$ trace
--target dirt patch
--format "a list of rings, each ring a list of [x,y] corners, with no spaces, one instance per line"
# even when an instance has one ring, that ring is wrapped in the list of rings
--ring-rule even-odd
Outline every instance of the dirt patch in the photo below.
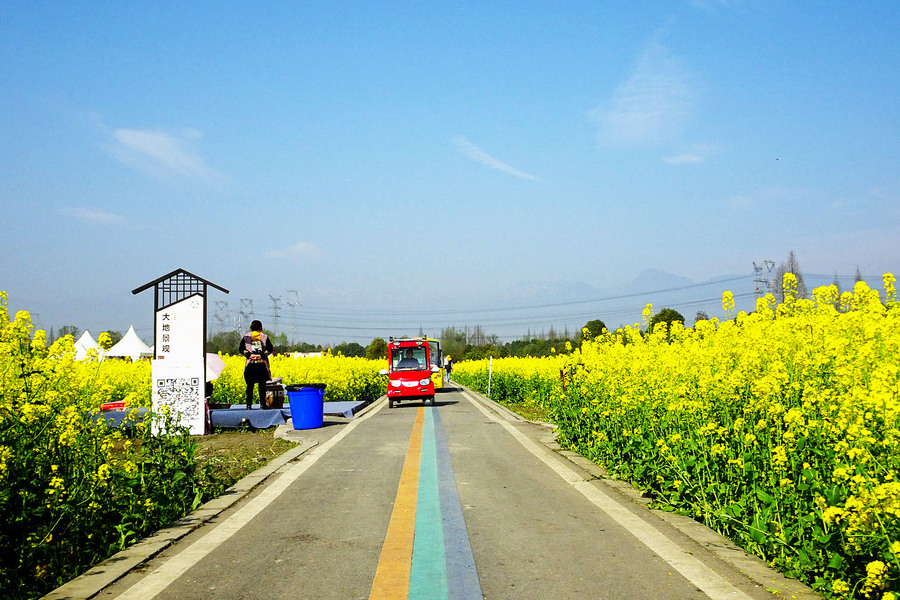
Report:
[[[504,406],[527,420],[551,423],[549,410],[545,408],[532,404],[524,403],[500,403]]]
[[[252,472],[297,444],[273,436],[273,430],[254,431],[237,430],[217,433],[196,437],[197,445],[196,455],[199,466],[209,465],[216,476],[230,485]]]

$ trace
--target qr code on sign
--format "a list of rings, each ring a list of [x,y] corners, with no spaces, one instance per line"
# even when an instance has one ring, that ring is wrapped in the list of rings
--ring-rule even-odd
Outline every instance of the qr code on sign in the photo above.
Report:
[[[200,416],[201,409],[200,396],[200,378],[169,378],[157,380],[156,393],[161,404],[169,406],[176,413],[181,413],[182,417],[190,420]]]

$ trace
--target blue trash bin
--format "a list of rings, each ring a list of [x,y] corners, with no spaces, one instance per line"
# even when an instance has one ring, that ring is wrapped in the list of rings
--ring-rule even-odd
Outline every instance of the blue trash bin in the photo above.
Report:
[[[325,384],[297,384],[295,385],[288,385],[286,389],[291,413],[293,428],[297,430],[318,428],[323,426],[324,416],[324,402]]]

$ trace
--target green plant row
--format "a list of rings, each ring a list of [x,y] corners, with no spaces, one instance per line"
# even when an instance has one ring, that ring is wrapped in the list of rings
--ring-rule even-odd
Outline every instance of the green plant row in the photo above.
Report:
[[[895,600],[900,586],[900,307],[896,301],[893,276],[885,275],[884,301],[863,283],[840,297],[834,287],[816,289],[813,300],[797,300],[788,276],[784,303],[777,305],[771,296],[759,300],[756,312],[725,321],[699,321],[692,330],[678,324],[647,334],[634,327],[619,335],[604,334],[586,342],[566,359],[494,359],[491,375],[487,361],[458,363],[453,378],[486,394],[489,376],[492,398],[510,402],[526,401],[546,407],[560,430],[560,441],[644,490],[659,508],[685,513],[719,531],[786,574],[798,578],[830,598]],[[727,291],[722,302],[726,310],[734,306]]]
[[[111,429],[99,418],[98,409],[101,403],[123,401],[131,408],[151,406],[151,362],[98,361],[95,357],[76,362],[72,336],[65,336],[47,346],[45,332],[34,329],[26,310],[10,319],[5,292],[0,292],[0,524],[0,589],[4,598],[36,598],[45,594],[138,539],[184,516],[203,502],[219,495],[227,484],[208,467],[198,468],[196,438],[166,422],[164,415],[153,415],[155,426],[140,422],[121,429]],[[378,373],[383,361],[328,356],[318,359],[272,358],[273,376],[281,376],[285,383],[325,383],[327,401],[360,400],[370,403],[384,393],[385,380]],[[243,357],[224,357],[227,367],[215,383],[213,401],[244,403]]]
[[[222,485],[198,468],[194,459],[195,441],[185,431],[158,424],[168,435],[151,436],[148,425],[135,425],[129,438],[93,418],[98,404],[108,398],[103,382],[97,378],[97,363],[88,366],[75,362],[72,336],[66,336],[47,348],[43,331],[33,332],[28,312],[20,312],[11,321],[6,306],[6,295],[0,292],[0,524],[0,588],[4,598],[35,598],[43,595],[141,537],[177,519],[205,500],[221,493]]]

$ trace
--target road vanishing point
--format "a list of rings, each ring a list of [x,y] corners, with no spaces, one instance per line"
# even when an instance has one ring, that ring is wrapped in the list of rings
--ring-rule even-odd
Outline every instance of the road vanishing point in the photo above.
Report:
[[[373,599],[475,600],[712,599],[755,600],[781,598],[808,600],[821,597],[796,581],[782,577],[717,534],[688,518],[652,510],[632,487],[606,478],[600,468],[555,444],[552,427],[524,420],[478,393],[453,383],[437,396],[434,407],[407,401],[390,410],[384,397],[351,419],[327,419],[323,428],[288,432],[301,443],[178,523],[121,552],[45,597],[49,600],[98,598],[106,600],[197,599]]]

